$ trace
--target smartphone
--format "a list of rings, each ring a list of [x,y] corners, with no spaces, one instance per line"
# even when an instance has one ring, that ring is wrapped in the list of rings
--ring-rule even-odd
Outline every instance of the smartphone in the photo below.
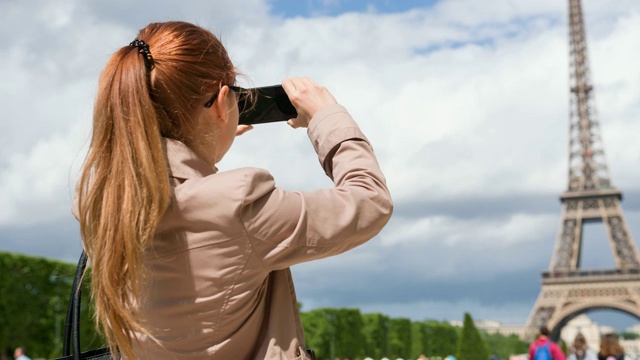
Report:
[[[285,91],[281,85],[274,85],[247,89],[241,89],[238,101],[238,106],[240,114],[239,124],[257,124],[284,121],[297,117],[297,112],[288,97]]]

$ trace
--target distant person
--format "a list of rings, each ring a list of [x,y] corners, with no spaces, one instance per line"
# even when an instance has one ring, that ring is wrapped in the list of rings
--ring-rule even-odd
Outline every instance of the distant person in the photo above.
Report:
[[[570,360],[598,360],[596,352],[588,347],[586,340],[583,334],[578,333],[575,338],[572,346],[571,351],[567,359]]]
[[[598,355],[598,360],[624,360],[624,349],[619,343],[616,337],[612,334],[606,334],[602,339],[600,345],[600,351]]]
[[[27,356],[26,355],[26,351],[24,347],[17,347],[14,352],[14,356],[15,360],[30,360],[32,359]]]
[[[567,360],[564,354],[557,344],[549,339],[549,329],[545,326],[541,326],[539,336],[530,346],[529,351],[529,360]]]

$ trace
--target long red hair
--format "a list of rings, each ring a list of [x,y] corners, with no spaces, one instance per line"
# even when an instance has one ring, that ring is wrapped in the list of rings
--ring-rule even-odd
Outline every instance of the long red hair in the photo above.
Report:
[[[80,231],[92,269],[92,295],[95,305],[95,321],[102,330],[113,353],[120,351],[124,358],[134,358],[133,342],[136,333],[153,336],[135,310],[140,299],[141,287],[144,276],[143,254],[154,237],[155,230],[170,203],[169,172],[163,149],[162,137],[172,138],[189,144],[196,133],[195,111],[221,86],[232,84],[235,79],[235,70],[222,43],[209,31],[185,22],[151,23],[140,31],[137,38],[148,44],[153,68],[145,64],[145,60],[136,47],[124,46],[112,56],[101,74],[94,108],[92,137],[87,157],[78,184]]]

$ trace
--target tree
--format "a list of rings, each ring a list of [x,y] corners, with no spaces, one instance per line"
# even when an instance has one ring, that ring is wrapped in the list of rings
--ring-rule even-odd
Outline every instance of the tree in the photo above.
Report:
[[[365,344],[364,355],[375,359],[379,359],[386,356],[390,356],[389,339],[389,329],[388,329],[390,321],[389,317],[378,313],[362,314],[363,322],[363,332],[365,340]]]
[[[487,348],[471,317],[468,313],[465,313],[464,318],[464,322],[456,356],[458,360],[488,360],[488,353]]]
[[[420,322],[412,322],[411,327],[411,354],[410,358],[418,358],[421,354],[425,354],[424,350],[425,348],[425,327],[424,323]]]
[[[315,311],[304,312],[300,313],[305,335],[305,340],[307,347],[314,350],[318,359],[328,358],[331,353],[331,344],[329,324],[326,319],[325,314],[323,310],[313,310]]]
[[[630,332],[626,331],[620,334],[621,337],[626,340],[635,340],[640,338],[640,335],[634,332]]]
[[[364,352],[366,340],[363,331],[363,320],[361,315],[359,309],[340,309],[326,308],[314,310],[306,313],[301,313],[301,319],[303,324],[307,346],[315,350],[318,359],[339,357],[342,358],[355,358],[360,356]]]
[[[25,346],[32,357],[54,358],[61,355],[67,306],[76,265],[42,258],[0,252],[0,295],[0,322],[4,325],[0,327],[0,355],[11,355],[14,347]],[[98,334],[92,320],[92,310],[90,306],[90,272],[88,272],[83,282],[83,291],[81,311],[81,337],[83,350],[100,347],[105,343]]]
[[[523,341],[516,335],[510,335],[506,336],[501,334],[489,334],[483,331],[481,333],[486,344],[490,354],[504,359],[509,357],[511,355],[525,353],[528,351],[528,343]]]
[[[444,321],[440,322],[431,320],[424,322],[424,334],[422,351],[427,355],[444,357],[456,353],[460,329]]]
[[[404,318],[395,318],[390,320],[390,338],[391,358],[407,358],[411,356],[411,320]]]

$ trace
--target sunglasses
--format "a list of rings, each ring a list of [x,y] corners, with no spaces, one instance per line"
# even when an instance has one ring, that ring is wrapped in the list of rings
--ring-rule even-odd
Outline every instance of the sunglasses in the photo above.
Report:
[[[227,86],[232,90],[238,95],[237,99],[239,104],[244,101],[248,92],[247,89],[231,85]],[[216,92],[204,105],[205,108],[210,108],[213,104],[217,98],[219,92]]]

